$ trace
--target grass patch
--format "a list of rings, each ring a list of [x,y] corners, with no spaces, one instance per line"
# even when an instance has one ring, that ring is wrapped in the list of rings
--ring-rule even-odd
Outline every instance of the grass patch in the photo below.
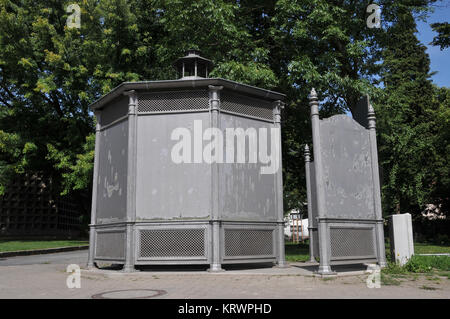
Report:
[[[393,277],[382,272],[381,275],[381,279],[380,277],[381,283],[382,285],[391,286],[398,286],[402,283],[400,281],[393,278]]]
[[[429,272],[433,270],[450,271],[450,256],[413,256],[407,263],[405,266],[408,271],[416,273],[420,273]]]
[[[447,277],[445,278],[450,279],[450,272],[436,272],[436,275],[443,277]]]
[[[309,245],[306,241],[306,243],[300,243],[286,242],[285,245],[285,251],[286,261],[295,262],[304,262],[309,261],[310,257],[309,252]]]
[[[389,275],[393,278],[401,278],[405,279],[409,278],[410,275],[408,274],[391,274]]]
[[[399,264],[391,262],[388,262],[386,267],[382,269],[382,274],[388,274],[392,275],[407,274],[408,272],[408,270],[404,267],[406,266],[400,266]]]
[[[415,254],[435,254],[450,253],[450,246],[446,245],[439,245],[427,243],[414,242],[414,250]],[[386,254],[390,256],[390,242],[389,238],[386,238],[385,242]]]
[[[450,246],[440,245],[435,245],[424,243],[414,243],[414,248],[415,254],[431,254],[446,253],[450,253]]]
[[[0,252],[4,252],[24,250],[32,250],[52,248],[65,247],[70,247],[84,245],[88,245],[89,243],[88,241],[78,240],[44,240],[40,241],[32,240],[0,240]]]
[[[382,271],[382,275],[388,275],[391,277],[401,278],[402,277],[409,274],[414,274],[423,273],[431,276],[433,274],[442,274],[442,276],[449,278],[450,264],[450,256],[413,256],[404,266],[400,266],[399,264],[388,262],[388,265]]]
[[[432,277],[427,278],[427,280],[432,281],[436,281],[436,283],[439,283],[440,279],[439,277],[434,276]]]
[[[418,288],[421,288],[419,289],[429,290],[434,291],[432,290],[437,290],[437,288],[429,286],[424,285]]]

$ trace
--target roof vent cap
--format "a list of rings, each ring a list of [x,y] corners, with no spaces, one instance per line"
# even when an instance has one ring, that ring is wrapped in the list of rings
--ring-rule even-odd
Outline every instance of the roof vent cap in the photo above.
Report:
[[[174,66],[178,73],[179,79],[183,80],[188,79],[208,78],[208,76],[213,66],[213,62],[211,60],[204,58],[200,56],[200,51],[195,49],[190,49],[185,52],[185,56],[179,58],[175,61]]]

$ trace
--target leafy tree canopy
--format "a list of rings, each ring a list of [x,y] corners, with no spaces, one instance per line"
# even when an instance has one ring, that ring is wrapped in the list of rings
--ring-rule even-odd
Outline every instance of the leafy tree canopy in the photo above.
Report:
[[[441,50],[442,50],[449,47],[450,45],[450,24],[447,22],[443,23],[437,23],[431,24],[432,29],[437,32],[438,32],[438,34],[433,40],[431,43],[433,45],[440,46]]]
[[[211,75],[287,93],[287,104],[283,116],[283,157],[286,209],[301,207],[305,199],[303,145],[311,141],[307,95],[313,86],[320,95],[322,116],[352,111],[361,94],[369,94],[376,103],[379,125],[381,162],[386,183],[383,194],[388,208],[401,201],[409,203],[400,207],[416,207],[442,196],[448,188],[448,105],[448,89],[434,87],[429,80],[429,59],[415,36],[414,16],[426,14],[435,0],[378,0],[382,10],[382,29],[369,29],[366,24],[368,1],[282,0],[241,1],[218,0],[80,0],[81,14],[81,28],[68,28],[66,7],[74,1],[0,0],[0,192],[4,192],[6,186],[13,176],[27,171],[39,172],[53,178],[60,192],[88,191],[91,184],[94,138],[93,132],[94,120],[88,105],[124,81],[175,79],[176,75],[171,63],[188,48],[199,49],[217,65]],[[419,155],[431,151],[432,158]]]

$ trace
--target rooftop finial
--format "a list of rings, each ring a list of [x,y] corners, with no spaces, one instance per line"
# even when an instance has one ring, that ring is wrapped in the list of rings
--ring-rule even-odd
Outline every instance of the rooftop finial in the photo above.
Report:
[[[310,152],[308,144],[305,144],[304,151],[304,153],[305,161],[308,162],[310,161]]]
[[[309,96],[308,96],[310,108],[311,110],[311,116],[317,116],[319,115],[319,111],[318,106],[319,106],[317,94],[314,88],[312,88],[312,89]]]
[[[310,100],[315,99],[317,99],[317,94],[314,88],[313,87],[310,93],[309,98]]]
[[[375,114],[374,108],[373,107],[371,103],[369,101],[368,110],[368,114]]]

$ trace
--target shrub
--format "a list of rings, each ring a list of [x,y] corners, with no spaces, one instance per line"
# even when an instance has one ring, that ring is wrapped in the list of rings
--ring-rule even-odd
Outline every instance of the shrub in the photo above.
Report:
[[[392,262],[388,262],[387,267],[383,269],[383,273],[390,274],[404,274],[409,272],[416,273],[426,273],[432,271],[433,269],[446,271],[450,271],[450,256],[418,256],[414,255],[404,266],[401,266],[397,263]]]
[[[421,273],[430,272],[433,268],[433,267],[429,265],[430,264],[421,258],[419,258],[423,256],[412,256],[412,258],[406,263],[404,267],[407,271],[415,273]]]

